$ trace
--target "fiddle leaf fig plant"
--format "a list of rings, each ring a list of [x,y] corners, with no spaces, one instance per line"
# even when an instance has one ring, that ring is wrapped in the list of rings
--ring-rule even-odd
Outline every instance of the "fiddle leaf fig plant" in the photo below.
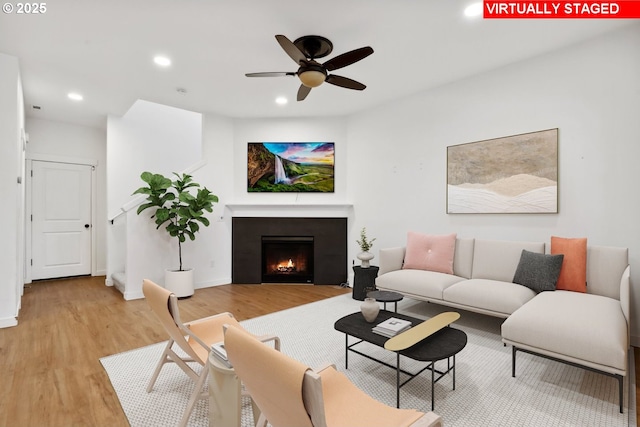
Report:
[[[205,211],[211,213],[213,209],[213,204],[218,202],[218,197],[205,187],[200,188],[200,184],[193,182],[192,175],[174,173],[176,178],[174,181],[160,174],[154,174],[150,172],[143,172],[140,177],[147,185],[137,189],[133,194],[143,194],[147,196],[146,203],[141,204],[137,210],[137,215],[147,209],[156,209],[151,218],[155,218],[156,230],[165,224],[165,228],[169,235],[178,239],[179,257],[179,271],[183,271],[181,244],[185,242],[187,237],[193,241],[201,226],[209,226],[210,222],[205,216]]]

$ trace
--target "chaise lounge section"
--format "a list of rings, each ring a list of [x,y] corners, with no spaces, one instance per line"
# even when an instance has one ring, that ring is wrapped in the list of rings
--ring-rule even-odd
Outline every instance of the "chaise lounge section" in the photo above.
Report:
[[[502,325],[502,342],[512,346],[512,376],[516,377],[516,352],[521,351],[556,360],[614,377],[619,381],[620,412],[623,413],[623,379],[628,369],[629,329],[630,268],[628,264],[628,251],[624,248],[593,246],[587,249],[587,293],[559,290],[541,293],[512,314]]]

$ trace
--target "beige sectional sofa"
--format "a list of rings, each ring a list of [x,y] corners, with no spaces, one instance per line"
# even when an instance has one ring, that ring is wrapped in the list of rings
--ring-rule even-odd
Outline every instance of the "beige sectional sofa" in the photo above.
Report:
[[[512,282],[523,250],[545,254],[545,242],[523,242],[456,238],[453,263],[453,274],[402,268],[406,248],[400,247],[379,250],[380,268],[376,283],[378,289],[398,292],[408,297],[481,313],[506,319],[502,326],[502,342],[512,346],[512,375],[515,376],[516,352],[521,351],[575,365],[618,378],[620,393],[620,412],[623,410],[623,378],[628,371],[629,327],[629,275],[628,252],[626,248],[591,246],[587,247],[587,293],[560,290],[537,293],[529,288]]]

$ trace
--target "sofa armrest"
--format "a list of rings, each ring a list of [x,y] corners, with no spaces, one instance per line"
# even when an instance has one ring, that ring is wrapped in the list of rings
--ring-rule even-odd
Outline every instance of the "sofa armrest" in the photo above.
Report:
[[[620,283],[620,302],[622,310],[627,322],[628,337],[628,341],[630,344],[630,266],[628,265],[624,271]]]
[[[388,272],[402,269],[405,253],[405,247],[397,247],[393,248],[380,249],[379,252],[380,261],[379,262],[379,270],[378,275],[384,274]]]

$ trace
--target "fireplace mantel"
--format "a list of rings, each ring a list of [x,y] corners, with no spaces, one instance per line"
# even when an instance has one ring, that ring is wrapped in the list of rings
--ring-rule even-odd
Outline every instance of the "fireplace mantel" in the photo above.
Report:
[[[353,211],[353,204],[314,204],[292,203],[233,203],[231,204],[226,204],[226,208],[230,213],[232,217],[325,217],[329,218],[334,217],[350,217]]]

